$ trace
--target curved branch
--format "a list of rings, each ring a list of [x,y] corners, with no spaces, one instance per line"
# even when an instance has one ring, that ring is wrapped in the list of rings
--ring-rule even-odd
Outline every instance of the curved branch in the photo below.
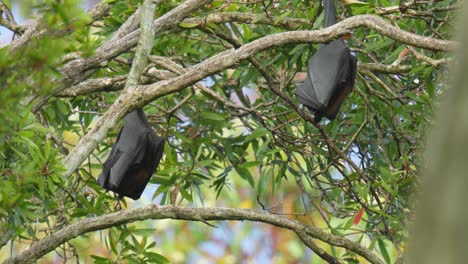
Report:
[[[62,91],[55,96],[60,97],[75,97],[81,95],[85,95],[97,92],[109,92],[123,89],[125,81],[127,77],[126,75],[117,75],[119,76],[95,78],[84,81],[76,85],[70,87]],[[358,68],[382,73],[399,74],[409,72],[412,68],[408,65],[393,64],[389,65],[377,63],[362,63],[358,62]],[[143,75],[160,80],[166,80],[175,77],[175,75],[168,71],[160,70],[153,68],[151,68]],[[147,80],[143,80],[142,83],[147,84],[153,83],[150,78]]]
[[[14,32],[16,34],[21,34],[25,31],[23,27],[18,25],[13,16],[13,15],[7,5],[2,2],[4,1],[0,1],[0,26],[3,26]],[[3,18],[3,14],[5,14],[5,18]]]
[[[393,26],[380,17],[372,15],[358,15],[346,19],[330,27],[319,31],[315,30],[311,31],[296,31],[305,35],[317,36],[322,35],[312,41],[303,38],[295,41],[287,41],[283,44],[290,43],[323,43],[347,34],[353,29],[360,27],[364,27],[375,30],[393,39],[409,45],[426,49],[445,51],[452,50],[455,46],[455,42],[426,37],[407,32]],[[90,58],[74,59],[59,69],[65,77],[57,83],[57,88],[54,93],[58,93],[69,86],[80,82],[87,76],[84,72],[97,67],[101,64],[113,58],[135,46],[139,37],[140,30],[138,29],[121,38],[111,42],[107,42],[96,50],[95,55]],[[179,23],[191,12],[195,10],[210,0],[188,0],[153,22],[156,29],[155,35],[159,35],[174,28]],[[236,16],[239,20],[244,18],[239,14],[233,13],[237,15],[226,15],[221,17],[218,21],[226,21]],[[34,113],[46,102],[48,98],[42,98],[33,108]],[[257,15],[251,15],[253,20]]]
[[[350,30],[361,27],[373,29],[388,37],[409,45],[422,48],[434,50],[445,51],[451,50],[455,47],[455,42],[426,37],[404,31],[388,23],[383,19],[377,16],[371,15],[358,15],[346,19],[328,28],[318,31],[309,31],[313,34],[318,34],[321,32],[331,37],[314,40],[312,43],[323,43],[347,34]],[[92,58],[74,60],[61,68],[61,72],[70,78],[86,70],[96,67],[100,63],[106,61],[135,46],[139,36],[139,30],[135,30],[129,34],[106,45],[101,46]],[[194,9],[210,1],[192,0],[183,3],[155,21],[154,24],[157,29],[156,35],[169,30],[182,21],[183,17]],[[244,22],[254,21],[258,15],[254,14],[230,13],[220,13],[207,16],[207,22],[216,22],[220,23],[237,21]],[[287,19],[282,22],[277,23],[282,24],[292,27],[296,26],[301,20],[296,21],[291,19]],[[258,23],[272,23],[267,19],[261,19]],[[187,19],[183,21],[201,22],[200,19]]]
[[[342,261],[334,257],[329,254],[323,249],[318,246],[314,241],[314,239],[309,236],[303,231],[302,232],[298,231],[294,231],[298,237],[302,240],[305,245],[309,247],[312,251],[321,257],[322,259],[331,264],[339,264],[343,263]]]
[[[348,18],[332,26],[322,30],[287,32],[279,34],[294,33],[290,36],[283,34],[283,38],[296,38],[296,40],[292,39],[286,39],[284,44],[291,43],[322,43],[327,42],[347,34],[350,30],[361,27],[365,27],[378,31],[382,34],[406,44],[417,47],[434,50],[445,51],[453,49],[456,44],[455,42],[426,37],[407,32],[391,25],[381,18],[377,16],[369,15],[361,15]],[[95,56],[85,59],[78,59],[70,62],[61,68],[62,73],[69,78],[88,69],[95,67],[99,64],[112,58],[136,45],[140,30],[136,30],[131,33],[121,38],[100,47],[96,52]],[[189,2],[195,2],[199,5],[207,1],[193,0],[184,3],[154,22],[157,27],[156,34],[160,34],[165,31],[171,28],[163,23],[171,23],[173,26],[181,21],[181,15],[193,10],[183,5]],[[234,13],[221,13],[209,15],[205,22],[221,23],[228,22],[254,22],[257,15],[253,14]],[[294,27],[301,20],[286,19],[282,23]],[[202,23],[199,18],[192,18],[183,20],[193,23]],[[269,19],[263,19],[257,23],[270,23]],[[177,15],[177,18],[170,19],[170,17]]]
[[[456,46],[454,42],[430,38],[421,36],[404,31],[390,25],[380,18],[375,16],[367,15],[362,15],[349,18],[333,26],[320,30],[287,32],[274,34],[258,39],[237,49],[232,49],[221,53],[189,69],[187,73],[172,79],[145,86],[141,90],[140,98],[144,104],[169,93],[175,92],[188,86],[195,82],[215,73],[255,54],[266,49],[287,44],[302,43],[322,43],[330,41],[348,33],[349,30],[360,26],[366,26],[379,31],[383,34],[411,45],[436,50],[449,50]]]
[[[35,243],[28,249],[17,255],[6,260],[3,264],[22,263],[26,263],[34,261],[53,250],[60,245],[80,235],[93,231],[100,230],[127,223],[150,219],[170,219],[194,221],[199,221],[203,222],[215,220],[227,220],[242,221],[246,220],[265,223],[287,229],[299,234],[301,238],[310,239],[317,239],[334,246],[345,248],[354,252],[363,257],[371,263],[385,263],[378,256],[368,249],[358,243],[342,237],[331,234],[313,226],[306,225],[298,221],[285,218],[273,214],[245,209],[219,208],[189,208],[174,206],[165,206],[159,207],[153,205],[145,207],[131,210],[125,210],[97,217],[85,219],[68,226],[57,232]]]
[[[140,34],[140,29],[137,29],[119,39],[116,39],[111,42],[107,42],[102,46],[97,49],[94,56],[90,58],[85,58],[74,60],[63,66],[60,70],[63,74],[69,78],[73,78],[80,75],[83,72],[89,69],[94,68],[103,62],[113,58],[135,46],[137,44]],[[156,36],[175,27],[188,15],[202,6],[212,1],[213,0],[189,0],[182,3],[162,16],[155,20],[154,19],[153,25],[155,29],[154,33]]]
[[[89,58],[79,58],[71,61],[60,67],[59,71],[62,75],[62,79],[54,80],[56,89],[51,93],[54,95],[59,93],[70,86],[81,82],[85,80],[89,77],[99,68],[106,66],[109,60],[130,49],[136,46],[140,35],[140,28],[118,39],[112,37],[110,42],[106,42],[96,49],[94,56]],[[187,0],[157,19],[152,22],[155,29],[154,35],[157,36],[176,27],[185,17],[205,4],[213,0]],[[38,98],[37,103],[33,106],[32,111],[36,112],[46,103],[50,96],[46,96]],[[128,23],[121,32],[115,33],[119,36],[132,29],[135,21],[127,21]],[[136,19],[139,15],[135,14],[131,16]]]
[[[415,56],[415,58],[423,62],[431,65],[436,68],[441,66],[441,65],[449,63],[452,60],[449,58],[445,58],[437,60],[431,58],[417,51],[412,47],[408,47],[409,51]]]
[[[31,39],[42,38],[46,33],[46,31],[40,28],[41,24],[41,18],[38,18],[32,25],[25,29],[25,33],[20,37],[13,40],[8,49],[8,53],[16,53],[19,49],[23,47],[31,41]],[[110,9],[109,5],[104,2],[99,3],[89,10],[87,13],[91,18],[92,21],[95,21],[107,15]]]
[[[372,15],[358,15],[346,19],[328,28],[318,31],[310,31],[313,35],[322,32],[333,37],[325,39],[318,39],[312,43],[322,43],[347,34],[351,30],[360,27],[364,27],[375,30],[391,38],[406,44],[413,46],[427,49],[445,51],[451,50],[455,47],[455,42],[421,36],[407,32],[393,26],[380,17]],[[136,30],[120,39],[99,48],[96,53],[92,58],[75,60],[64,66],[61,70],[71,74],[76,71],[80,72],[95,67],[102,62],[108,60],[129,49],[136,45],[139,35],[139,30]],[[176,24],[182,21],[184,15],[195,10],[194,5],[199,6],[210,1],[192,0],[183,3],[155,21],[155,26],[157,29],[156,35],[161,33],[170,29]],[[223,16],[221,12],[219,15],[211,15],[206,18],[212,17],[213,21],[217,21],[220,23],[239,20],[244,21],[254,20],[257,15],[251,14],[228,13]]]
[[[179,91],[195,83],[200,80],[235,64],[259,52],[273,47],[297,43],[321,43],[328,42],[341,36],[348,34],[350,29],[361,26],[366,26],[380,30],[383,34],[406,41],[407,44],[432,49],[446,50],[455,47],[454,42],[429,38],[403,31],[386,23],[382,18],[369,15],[362,15],[349,18],[335,25],[322,30],[302,31],[296,31],[273,34],[256,40],[237,49],[232,49],[218,54],[188,69],[186,73],[174,78],[149,85],[141,85],[131,94],[123,93],[109,109],[97,122],[95,126],[84,136],[73,150],[64,160],[64,164],[67,169],[66,177],[71,175],[85,159],[106,136],[109,130],[116,125],[119,119],[124,115],[135,108],[143,106],[156,99],[171,93]]]

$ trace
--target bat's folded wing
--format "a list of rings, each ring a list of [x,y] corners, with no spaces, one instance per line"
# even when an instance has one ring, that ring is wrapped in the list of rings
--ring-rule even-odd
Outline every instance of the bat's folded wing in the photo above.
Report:
[[[151,129],[147,131],[145,138],[146,139],[144,155],[136,157],[134,166],[130,167],[128,174],[120,185],[123,190],[119,193],[133,199],[139,199],[150,179],[156,170],[164,152],[164,138],[157,136]]]
[[[98,184],[99,184],[106,189],[114,191],[118,190],[121,183],[128,172],[132,165],[138,163],[138,157],[143,154],[146,139],[145,139],[143,134],[136,134],[130,135],[126,133],[129,129],[124,125],[120,131],[120,135],[113,147],[110,155],[104,164],[103,169],[98,179]]]
[[[306,79],[302,83],[297,85],[297,90],[296,88],[295,94],[298,99],[299,103],[300,103],[306,106],[310,109],[320,109],[322,106],[318,101],[315,94],[310,78],[310,73],[308,73],[308,75]]]
[[[310,59],[308,63],[307,77],[302,84],[298,85],[295,93],[300,103],[312,110],[319,121],[321,116],[327,116],[330,120],[335,118],[341,102],[334,102],[335,98],[342,94],[341,90],[345,87],[349,88],[349,84],[353,86],[356,73],[356,60],[342,39],[338,39],[326,45],[322,45],[314,55]],[[329,109],[331,105],[334,109]],[[330,110],[333,112],[330,115]]]
[[[343,64],[344,60],[349,53],[349,50],[342,39],[338,39],[326,45],[322,45],[316,53],[311,57],[309,65],[309,71],[312,73],[310,77],[318,102],[324,107],[328,106],[329,101],[343,76]]]
[[[104,164],[103,170],[98,179],[98,184],[108,190],[110,190],[122,196],[126,196],[134,199],[138,199],[144,190],[150,178],[155,171],[162,157],[164,148],[164,139],[156,135],[147,121],[141,108],[130,113],[125,118],[125,122],[113,147],[110,155]]]

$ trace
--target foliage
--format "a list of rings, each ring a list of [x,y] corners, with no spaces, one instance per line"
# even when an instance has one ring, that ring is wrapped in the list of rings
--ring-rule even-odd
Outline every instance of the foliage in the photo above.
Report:
[[[154,203],[257,208],[272,207],[273,211],[351,239],[377,252],[388,263],[393,263],[404,249],[421,163],[421,150],[426,128],[430,124],[434,101],[443,91],[445,64],[433,65],[415,55],[420,53],[434,60],[443,60],[447,53],[418,49],[413,53],[403,44],[366,28],[358,28],[348,42],[361,64],[379,63],[394,66],[400,70],[389,72],[360,67],[355,90],[346,100],[336,121],[324,121],[317,126],[302,118],[281,95],[291,98],[295,102],[293,77],[296,72],[305,71],[307,60],[319,45],[299,44],[285,45],[252,56],[271,77],[265,76],[249,61],[245,61],[199,82],[219,95],[223,100],[195,87],[161,97],[144,108],[157,134],[167,138],[165,156],[151,182],[153,187],[143,195]],[[82,218],[100,215],[125,207],[139,205],[128,200],[119,201],[96,185],[95,180],[115,138],[118,127],[113,130],[72,177],[65,178],[61,160],[120,94],[116,87],[74,97],[56,97],[55,81],[61,78],[60,70],[64,55],[77,52],[85,57],[93,57],[94,50],[115,32],[138,7],[141,2],[136,0],[118,1],[109,1],[110,14],[93,23],[81,10],[77,1],[41,1],[34,7],[42,15],[41,24],[46,33],[15,54],[8,53],[8,46],[0,50],[0,71],[2,107],[0,114],[0,218],[3,224],[0,228],[13,232],[12,243],[36,240]],[[181,23],[178,28],[156,39],[152,54],[169,58],[183,67],[190,67],[228,49],[274,33],[296,30],[320,29],[324,20],[318,1],[214,1],[189,16],[203,18],[218,12],[236,12],[256,14],[250,24],[237,22],[217,23]],[[200,253],[191,243],[202,245],[217,233],[209,228],[198,230],[200,224],[177,223],[175,237],[166,233],[174,231],[173,227],[158,228],[158,222],[153,230],[142,224],[118,226],[102,232],[99,238],[108,250],[104,255],[97,249],[90,253],[96,263],[112,263],[124,260],[130,263],[160,263],[182,261],[171,250],[184,254],[183,261]],[[378,14],[405,31],[434,38],[451,39],[454,0],[430,1],[400,9],[393,13],[384,13],[399,1],[371,0],[367,2],[345,1],[337,3],[340,19],[359,14]],[[240,228],[233,225],[225,229],[235,228],[249,234],[260,228],[265,231],[258,237],[273,236],[270,256],[277,255],[275,261],[289,263],[296,261],[317,261],[297,246],[300,241],[276,230],[253,224],[243,224]],[[114,77],[129,73],[128,59],[134,55],[130,49],[94,72],[90,78]],[[83,254],[88,237],[67,243],[62,250],[90,261],[90,256]],[[335,256],[351,264],[362,259],[355,253],[330,246],[320,245]],[[245,235],[236,234],[237,241],[226,242],[226,250],[242,258]],[[176,6],[182,1],[161,1],[157,8],[157,18]],[[310,21],[288,29],[281,21],[293,18]],[[52,97],[36,114],[30,111],[44,95]],[[272,89],[268,78],[274,78],[279,94]],[[262,19],[274,17],[274,23],[263,23]],[[156,70],[167,70],[159,65],[151,64]],[[226,101],[234,102],[237,107],[229,106]],[[288,246],[280,246],[283,237]],[[158,81],[149,76],[149,83]]]

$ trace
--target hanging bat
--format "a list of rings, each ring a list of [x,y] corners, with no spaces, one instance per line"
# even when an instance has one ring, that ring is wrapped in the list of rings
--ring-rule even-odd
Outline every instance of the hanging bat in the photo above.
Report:
[[[139,199],[151,177],[155,171],[162,157],[164,149],[164,138],[157,136],[151,127],[142,109],[137,109],[127,114],[124,119],[124,124],[119,133],[116,141],[113,145],[109,156],[103,165],[103,169],[97,181],[99,185],[106,189],[114,192],[121,196],[125,196],[135,200]]]
[[[338,39],[330,43],[321,46],[318,50],[309,60],[308,65],[307,76],[303,83],[299,84],[295,93],[299,102],[305,106],[314,113],[316,123],[324,116],[331,120],[335,119],[337,115],[342,102],[353,89],[356,77],[357,61],[350,51],[343,39]],[[325,0],[325,28],[336,23],[334,0]]]

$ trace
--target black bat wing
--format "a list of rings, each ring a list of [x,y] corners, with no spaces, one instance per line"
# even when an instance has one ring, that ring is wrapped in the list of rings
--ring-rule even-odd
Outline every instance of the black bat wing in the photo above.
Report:
[[[299,102],[307,107],[317,115],[323,113],[334,93],[337,85],[344,77],[346,69],[343,69],[343,62],[347,55],[349,55],[349,50],[346,46],[343,40],[339,39],[325,45],[322,45],[319,49],[310,59],[308,65],[307,76],[303,83],[298,86],[295,93]]]
[[[324,115],[331,120],[335,119],[342,103],[349,93],[351,93],[354,87],[357,69],[357,59],[354,57],[346,46],[346,52],[343,53],[340,64],[342,65],[337,73],[336,78],[336,84],[332,95],[324,111]]]
[[[138,157],[135,161],[136,161],[130,169],[129,175],[134,175],[131,177],[125,177],[124,182],[120,184],[126,190],[121,190],[122,194],[135,200],[139,199],[150,179],[156,170],[159,164],[161,159],[164,152],[164,138],[157,136],[152,129],[148,129],[145,138],[146,143],[145,144],[146,148],[142,157]]]
[[[316,122],[320,121],[321,117],[325,116],[331,120],[335,118],[344,99],[352,90],[354,85],[356,75],[357,63],[356,58],[351,54],[343,39],[338,39],[328,44],[322,45],[318,51],[309,59],[308,66],[307,76],[304,82],[298,86],[295,93],[299,103],[304,105],[314,113]],[[329,27],[336,23],[336,20],[334,0],[324,0],[325,18],[325,27]]]
[[[122,153],[118,153],[117,148],[118,150],[118,144],[123,128],[121,128],[115,142],[114,143],[111,149],[111,152],[106,160],[103,164],[103,169],[101,173],[98,178],[97,183],[101,186],[107,189],[109,189],[108,184],[108,178],[110,174],[110,170],[111,170],[113,164],[117,161],[119,157]]]
[[[295,94],[297,96],[299,103],[300,103],[306,106],[310,109],[319,109],[321,105],[318,100],[316,95],[314,89],[311,79],[311,75],[310,68],[309,66],[308,69],[307,76],[306,78],[302,83],[298,84]],[[309,65],[310,67],[310,59],[309,61]]]
[[[310,65],[309,66],[311,74],[310,78],[317,98],[322,108],[327,105],[332,95],[337,84],[342,80],[344,71],[343,66],[343,61],[349,51],[343,40],[339,39],[328,44],[321,46],[317,52],[312,56]]]
[[[117,193],[122,196],[126,196],[134,199],[138,199],[146,186],[150,178],[156,169],[163,154],[164,139],[156,135],[150,126],[142,110],[138,109],[126,115],[123,127],[122,127],[116,142],[113,146],[109,157],[104,164],[103,170],[98,179],[98,184],[106,189]]]

